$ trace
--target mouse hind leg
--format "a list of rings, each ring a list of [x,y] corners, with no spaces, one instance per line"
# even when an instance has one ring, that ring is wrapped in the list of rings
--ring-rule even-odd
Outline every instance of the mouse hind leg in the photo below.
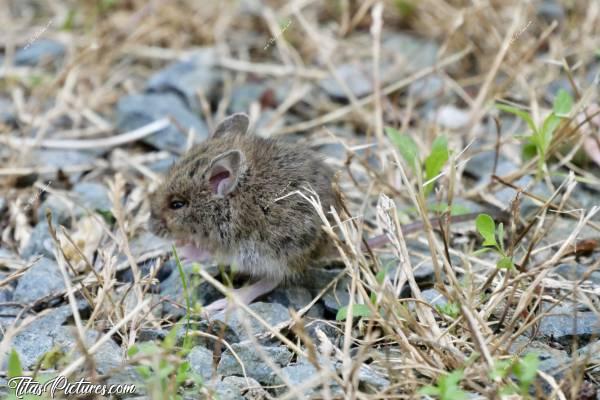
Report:
[[[257,298],[272,291],[281,283],[282,279],[280,278],[267,277],[261,279],[254,283],[231,291],[231,296],[236,296],[243,304],[248,305]],[[206,313],[212,314],[227,308],[230,303],[235,304],[227,298],[218,300],[203,308]]]

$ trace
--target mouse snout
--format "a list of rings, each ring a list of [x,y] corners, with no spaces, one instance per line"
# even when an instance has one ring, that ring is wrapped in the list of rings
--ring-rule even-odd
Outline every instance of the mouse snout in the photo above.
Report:
[[[168,232],[168,230],[165,221],[161,218],[157,216],[153,213],[151,213],[150,219],[148,223],[149,230],[153,233],[159,236],[165,236]]]

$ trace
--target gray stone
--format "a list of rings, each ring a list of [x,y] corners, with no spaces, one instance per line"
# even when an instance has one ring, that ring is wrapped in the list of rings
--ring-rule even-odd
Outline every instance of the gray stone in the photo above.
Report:
[[[160,292],[164,299],[170,301],[163,301],[163,315],[179,317],[185,315],[186,309],[179,307],[172,303],[184,305],[186,301],[184,297],[183,283],[180,274],[178,270],[174,270],[160,285]],[[201,281],[199,277],[193,273],[195,266],[192,264],[183,264],[182,267],[186,278],[186,282],[191,299],[192,305],[198,302],[203,305],[207,305],[221,297],[220,292],[206,281]],[[211,268],[211,270],[216,270],[216,268]]]
[[[600,341],[591,342],[591,343],[577,350],[577,354],[579,358],[583,359],[587,359],[587,365],[595,365],[600,364]]]
[[[372,80],[372,71],[369,65],[356,63],[352,63],[350,64],[343,64],[337,67],[337,75],[348,87],[354,96],[359,98],[371,93],[373,91]],[[332,97],[337,98],[347,98],[346,94],[334,76],[330,76],[320,81],[318,85]]]
[[[154,172],[159,173],[166,173],[176,161],[180,158],[174,155],[170,155],[170,156],[147,164],[147,167]]]
[[[220,381],[215,385],[214,389],[219,400],[244,400],[244,398],[241,394],[239,388],[229,382]],[[193,396],[189,399],[194,398]]]
[[[565,11],[562,5],[559,1],[553,0],[543,0],[539,5],[537,11],[537,16],[541,18],[546,20],[547,22],[551,22],[555,20],[559,22],[563,21],[565,17]]]
[[[531,341],[525,336],[520,336],[511,346],[508,350],[510,354],[518,355],[522,357],[529,353],[533,353],[537,354],[540,361],[539,370],[540,370],[552,376],[558,381],[562,379],[567,368],[571,363],[571,359],[565,351],[553,348],[544,343],[537,341]],[[538,377],[537,381],[547,393],[552,389],[545,380]]]
[[[19,278],[13,297],[14,301],[19,303],[30,304],[43,297],[65,290],[65,285],[59,267],[55,261],[48,258],[43,257]]]
[[[391,32],[384,34],[382,45],[382,51],[386,52],[395,58],[396,63],[400,65],[403,73],[406,74],[406,72],[420,70],[431,66],[435,63],[439,46],[435,41],[430,40],[403,33]],[[393,80],[398,78],[396,71],[386,71],[381,78],[384,82]]]
[[[343,307],[348,305],[350,300],[350,296],[348,291],[349,285],[349,277],[344,277],[338,281],[336,285],[329,290],[323,295],[322,300],[325,307],[331,311],[336,311]],[[355,297],[355,303],[356,301],[356,295]]]
[[[425,301],[434,306],[443,306],[447,304],[447,299],[435,289],[427,289],[422,291],[422,295]]]
[[[561,264],[554,268],[553,272],[559,275],[568,280],[574,281],[578,281],[590,272],[590,266],[581,265],[581,264],[572,263],[570,264]],[[600,269],[590,273],[586,280],[590,281],[596,285],[600,285]]]
[[[48,167],[53,167],[57,169],[64,169],[70,167],[84,165],[92,165],[96,159],[99,152],[101,151],[83,151],[71,150],[49,149],[42,149],[38,150],[33,150],[31,154],[31,158],[33,166]]]
[[[63,44],[53,40],[45,39],[34,40],[30,45],[24,47],[16,52],[14,59],[15,65],[22,66],[34,66],[44,62],[55,62],[64,57],[65,51],[65,47]]]
[[[266,328],[253,318],[240,309],[234,309],[230,311],[226,310],[217,313],[212,320],[221,321],[228,325],[232,331],[236,333],[240,339],[247,338],[249,334],[257,335],[261,335],[269,332]],[[290,314],[288,310],[280,304],[274,303],[269,303],[257,302],[250,305],[249,308],[264,319],[271,327],[290,319]],[[247,322],[250,329],[250,333],[246,331],[243,320]]]
[[[209,102],[217,95],[216,90],[220,87],[222,80],[220,71],[214,67],[217,59],[217,55],[214,48],[205,48],[188,55],[184,60],[175,62],[171,64],[151,77],[148,82],[146,89],[149,92],[171,92],[179,96],[185,103],[188,108],[196,112],[202,111],[197,96],[198,91],[201,89]]]
[[[279,287],[270,293],[266,298],[268,302],[275,302],[280,304],[287,308],[291,308],[297,311],[303,308],[313,300],[313,297],[308,289],[298,285]],[[313,318],[318,318],[322,317],[322,307],[317,303],[310,309],[306,315]]]
[[[229,113],[248,112],[251,103],[259,101],[264,92],[268,89],[263,82],[247,82],[232,89],[231,102],[228,109]]]
[[[385,389],[390,386],[390,381],[384,377],[381,373],[377,372],[370,367],[362,365],[358,372],[358,378],[360,383],[376,391],[381,391]],[[340,363],[340,371],[342,370],[342,366]]]
[[[282,368],[281,372],[283,376],[292,387],[299,388],[306,384],[306,382],[315,378],[319,373],[315,366],[314,366],[303,358],[300,362]],[[341,389],[337,383],[330,378],[327,383],[332,394],[341,395]],[[321,392],[321,386],[313,386],[312,388],[303,390],[302,394],[309,397]],[[274,375],[271,385],[284,385],[285,383],[280,376]],[[274,389],[279,396],[289,391],[290,387],[284,386]]]
[[[247,378],[235,376],[229,376],[224,378],[222,382],[230,386],[236,387],[246,400],[260,400],[268,398],[267,393],[260,385],[257,381],[250,377]]]
[[[172,123],[164,129],[142,139],[143,142],[162,150],[169,150],[182,153],[187,143],[187,132],[191,127],[195,132],[194,142],[200,142],[208,137],[207,125],[194,114],[190,112],[184,103],[177,95],[169,93],[151,93],[140,95],[132,95],[121,98],[117,105],[117,127],[120,132],[133,130],[165,117],[172,117],[179,126]]]
[[[16,124],[17,120],[16,111],[13,102],[8,98],[0,97],[0,125],[4,125],[13,126]]]
[[[93,211],[96,210],[110,210],[112,206],[106,186],[97,182],[82,182],[77,184],[73,187],[72,192],[78,200],[78,205],[89,209]]]
[[[186,357],[190,364],[190,366],[193,372],[199,375],[206,381],[213,377],[213,352],[205,347],[199,346],[195,346]]]
[[[38,221],[46,221],[46,210],[51,210],[53,224],[58,225],[70,226],[71,217],[75,217],[75,210],[69,203],[60,197],[50,193],[40,205],[37,211],[37,215]]]
[[[436,74],[432,74],[413,82],[409,85],[409,95],[418,101],[425,101],[430,99],[439,97],[443,93],[444,89],[444,80],[440,75]]]
[[[552,338],[554,340],[564,345],[569,345],[574,337],[577,337],[580,343],[589,340],[589,338],[600,335],[600,318],[593,312],[588,311],[584,312],[576,312],[572,307],[566,306],[561,306],[553,309],[541,319],[538,331],[539,335]]]
[[[233,344],[232,348],[240,359],[246,371],[247,376],[251,377],[262,383],[268,383],[272,381],[273,372],[269,366],[264,361],[259,352],[251,342],[247,341]],[[233,354],[227,349],[222,356],[217,369],[217,372],[222,375],[228,376],[232,375],[243,376],[243,371],[241,366]],[[288,349],[284,346],[270,347],[265,346],[260,348],[267,356],[272,361],[281,368],[288,364],[292,356]]]

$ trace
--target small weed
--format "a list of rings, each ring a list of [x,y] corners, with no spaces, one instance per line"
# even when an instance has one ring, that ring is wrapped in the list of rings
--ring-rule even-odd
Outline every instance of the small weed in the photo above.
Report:
[[[419,394],[425,395],[434,396],[441,400],[458,400],[467,399],[467,395],[466,392],[462,391],[459,384],[463,376],[463,370],[457,370],[438,378],[435,385],[429,385],[424,387],[419,390]]]
[[[491,250],[497,253],[501,257],[497,263],[497,268],[504,269],[510,269],[515,268],[511,257],[506,253],[504,245],[504,225],[501,223],[496,227],[495,223],[491,216],[484,214],[479,214],[475,222],[477,231],[484,238],[483,247],[475,253],[478,254]]]
[[[553,103],[553,110],[544,120],[541,125],[536,125],[530,113],[515,107],[504,104],[497,104],[497,108],[503,111],[516,115],[526,122],[531,132],[531,135],[518,137],[525,140],[522,150],[522,155],[525,160],[532,159],[536,154],[538,157],[538,176],[542,175],[548,154],[548,150],[552,141],[554,132],[560,123],[562,119],[568,117],[573,105],[573,99],[565,89],[560,89]]]

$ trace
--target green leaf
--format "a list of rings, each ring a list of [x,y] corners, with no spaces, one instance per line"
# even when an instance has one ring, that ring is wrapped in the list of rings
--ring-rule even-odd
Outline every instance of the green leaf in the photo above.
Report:
[[[489,215],[485,214],[479,214],[475,222],[477,230],[484,239],[483,246],[495,246],[497,245],[495,237],[495,223],[493,219]]]
[[[386,127],[385,130],[390,139],[399,151],[405,161],[414,172],[416,172],[419,164],[419,154],[417,145],[411,137],[407,135],[401,134],[395,129],[390,127]]]
[[[537,129],[532,118],[528,112],[522,110],[515,107],[503,104],[496,104],[496,107],[502,111],[504,111],[516,115],[525,121],[533,133],[537,133]]]
[[[522,158],[525,162],[526,161],[533,159],[536,155],[538,151],[537,148],[536,144],[530,141],[529,142],[524,144],[522,148]]]
[[[448,302],[444,304],[439,304],[435,305],[436,310],[441,314],[446,315],[451,318],[457,318],[460,312],[460,306],[457,304],[452,302]]]
[[[505,378],[508,374],[512,365],[512,361],[510,360],[500,360],[495,362],[493,368],[490,372],[490,378],[494,380],[501,379]]]
[[[371,311],[367,305],[363,304],[354,304],[352,310],[353,317],[367,317],[371,316]],[[336,320],[341,321],[346,320],[348,311],[348,306],[342,306],[338,311],[336,315]]]
[[[497,228],[496,231],[496,235],[501,249],[504,253],[504,227],[503,223],[500,223]]]
[[[512,269],[514,266],[512,261],[511,258],[507,257],[502,257],[497,263],[497,268],[502,269]]]
[[[15,349],[12,349],[12,350],[9,356],[8,363],[8,376],[12,378],[12,377],[23,376],[23,373],[20,361],[19,356]]]
[[[528,385],[532,383],[536,376],[540,362],[538,355],[535,353],[529,353],[513,364],[513,372],[519,381],[520,385]]]
[[[546,117],[542,126],[541,135],[541,140],[539,144],[541,146],[542,154],[546,154],[546,150],[547,150],[552,140],[553,134],[555,130],[560,122],[560,118],[556,114],[552,113]]]
[[[573,105],[573,100],[570,94],[564,89],[560,89],[557,94],[554,100],[553,105],[553,110],[555,114],[559,117],[568,117]]]
[[[441,395],[440,394],[440,390],[438,387],[431,385],[427,385],[418,390],[418,393],[422,395],[437,396]]]
[[[449,157],[447,138],[444,136],[439,136],[433,141],[432,148],[430,155],[425,159],[425,169],[426,175],[425,180],[427,181],[437,176],[441,171]],[[433,183],[431,183],[425,188],[426,194],[433,188]]]

